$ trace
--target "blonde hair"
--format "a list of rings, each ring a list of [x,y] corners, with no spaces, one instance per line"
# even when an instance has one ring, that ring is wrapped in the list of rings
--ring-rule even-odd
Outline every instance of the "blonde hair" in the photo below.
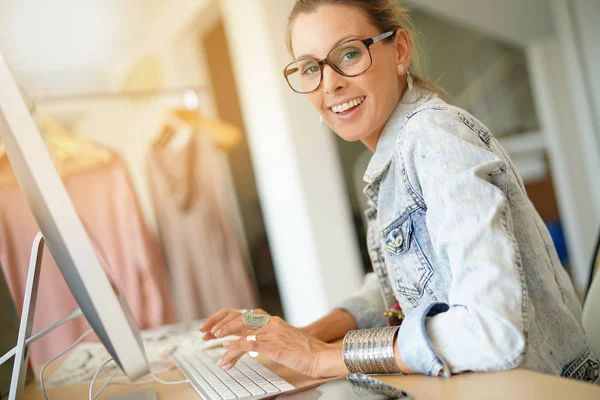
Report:
[[[286,43],[288,50],[293,58],[293,49],[291,35],[293,24],[298,16],[315,12],[320,6],[329,5],[338,5],[352,7],[359,10],[368,18],[369,22],[383,33],[400,29],[406,32],[410,44],[411,54],[411,61],[409,67],[414,83],[438,93],[442,91],[436,84],[425,79],[421,76],[419,55],[416,48],[416,42],[419,35],[411,20],[408,10],[400,4],[399,0],[297,0],[287,20],[286,39]],[[391,38],[385,40],[394,40]]]

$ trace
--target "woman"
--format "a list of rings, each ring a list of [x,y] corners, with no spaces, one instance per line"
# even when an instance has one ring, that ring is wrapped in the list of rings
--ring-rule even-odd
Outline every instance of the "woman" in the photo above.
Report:
[[[599,382],[598,366],[581,326],[581,307],[567,274],[560,264],[547,229],[527,197],[523,184],[508,156],[485,126],[465,111],[444,103],[417,73],[410,61],[415,55],[413,31],[406,11],[393,0],[297,0],[288,22],[288,46],[295,61],[285,68],[285,76],[291,89],[306,96],[330,127],[342,138],[349,141],[361,140],[374,153],[365,175],[365,193],[370,199],[368,244],[375,272],[368,275],[361,290],[324,318],[303,329],[294,328],[278,318],[262,319],[254,311],[255,324],[237,310],[220,310],[201,327],[206,339],[234,334],[244,338],[224,345],[229,350],[218,364],[229,370],[245,352],[256,351],[303,374],[319,377],[342,375],[353,371],[417,373],[440,376],[467,371],[489,371],[521,368]],[[389,327],[383,312],[401,308],[402,325]],[[343,343],[327,343],[345,336]]]

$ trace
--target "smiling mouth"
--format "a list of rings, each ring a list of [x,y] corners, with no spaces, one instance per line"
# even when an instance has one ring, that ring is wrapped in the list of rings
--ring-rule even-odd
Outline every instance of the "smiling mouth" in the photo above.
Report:
[[[350,112],[361,104],[363,103],[363,102],[366,98],[366,96],[361,96],[347,102],[339,105],[337,105],[330,108],[330,109],[333,113],[338,114],[346,114]]]

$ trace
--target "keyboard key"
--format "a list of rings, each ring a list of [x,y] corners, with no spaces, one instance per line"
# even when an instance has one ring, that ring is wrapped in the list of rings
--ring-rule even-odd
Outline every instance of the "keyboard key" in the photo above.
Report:
[[[267,368],[254,359],[250,359],[253,360],[247,363],[258,373],[275,386],[282,391],[285,391],[295,389],[295,387],[291,385],[283,379]]]
[[[236,399],[237,397],[230,388],[227,387],[219,377],[210,371],[202,361],[196,359],[192,356],[193,357],[186,357],[189,363],[195,367],[199,374],[201,374],[210,385],[215,392],[217,392],[220,397],[227,400],[232,399]]]
[[[281,391],[269,382],[261,375],[246,365],[241,364],[239,368],[243,373],[247,376],[257,385],[266,392],[270,394],[273,393],[277,393]]]
[[[206,364],[209,370],[229,389],[239,397],[248,397],[252,394],[246,390],[226,371],[221,368],[215,364]]]
[[[253,395],[259,395],[266,393],[260,388],[249,378],[245,375],[236,367],[234,367],[229,371],[230,375],[234,378],[247,390]]]
[[[179,358],[179,362],[186,368],[186,375],[194,382],[203,389],[205,393],[209,396],[214,399],[220,399],[220,397],[206,381],[191,364],[184,359]]]

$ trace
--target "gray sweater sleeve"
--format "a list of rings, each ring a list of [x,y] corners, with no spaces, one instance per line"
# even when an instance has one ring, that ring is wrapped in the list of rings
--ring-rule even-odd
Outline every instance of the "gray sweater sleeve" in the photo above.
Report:
[[[383,314],[387,309],[383,300],[379,286],[379,282],[376,274],[373,272],[366,274],[363,286],[356,294],[342,301],[336,308],[344,310],[350,313],[354,318],[359,329],[382,327],[386,325],[386,320]]]

